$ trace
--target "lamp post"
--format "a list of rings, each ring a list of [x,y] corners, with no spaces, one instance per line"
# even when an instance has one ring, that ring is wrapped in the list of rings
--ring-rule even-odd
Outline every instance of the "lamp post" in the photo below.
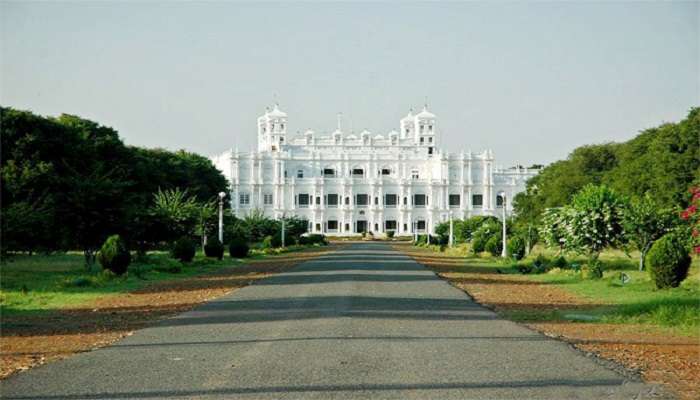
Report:
[[[285,246],[285,213],[282,214],[281,223],[281,245],[283,249]]]
[[[219,213],[218,230],[218,234],[219,242],[223,244],[223,199],[225,198],[226,194],[225,192],[221,192],[218,194],[219,198]]]
[[[506,246],[507,241],[506,230],[506,195],[504,191],[498,193],[502,200],[502,207],[503,211],[502,218],[502,248],[501,257],[506,259],[507,255]]]
[[[448,243],[449,247],[453,247],[454,245],[454,238],[453,219],[452,215],[450,212],[449,221],[449,239]]]

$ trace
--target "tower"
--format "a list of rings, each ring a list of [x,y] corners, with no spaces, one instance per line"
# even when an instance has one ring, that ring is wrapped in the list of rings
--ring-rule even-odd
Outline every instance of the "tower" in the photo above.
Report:
[[[428,154],[432,156],[436,143],[436,117],[433,113],[429,112],[426,104],[421,112],[415,115],[414,124],[417,130],[417,132],[414,137],[415,143],[417,145],[428,148]]]
[[[258,151],[279,151],[286,142],[287,118],[287,114],[279,109],[279,105],[276,103],[273,109],[266,108],[266,112],[258,118]]]
[[[415,132],[415,119],[413,113],[413,109],[411,108],[408,113],[405,117],[401,119],[400,124],[399,134],[401,139],[412,138]]]

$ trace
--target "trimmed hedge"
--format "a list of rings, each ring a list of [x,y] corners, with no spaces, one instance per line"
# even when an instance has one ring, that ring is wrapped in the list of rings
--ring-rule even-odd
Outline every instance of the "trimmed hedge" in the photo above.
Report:
[[[243,238],[237,237],[232,239],[229,245],[229,253],[232,258],[244,258],[248,256],[250,248],[247,242]]]
[[[687,277],[691,261],[688,250],[682,240],[677,235],[671,234],[667,234],[658,240],[653,244],[646,257],[646,262],[648,266],[651,277],[658,289],[678,287],[683,280]]]
[[[194,257],[196,252],[196,248],[194,242],[189,238],[184,236],[174,242],[171,252],[172,257],[183,262],[191,262]]]
[[[216,258],[220,261],[223,257],[224,253],[224,247],[222,243],[216,238],[208,239],[206,244],[204,247],[204,252],[207,257]]]
[[[119,235],[113,235],[108,237],[97,254],[97,259],[104,270],[108,270],[117,275],[121,275],[126,272],[131,261],[131,255],[124,242]]]

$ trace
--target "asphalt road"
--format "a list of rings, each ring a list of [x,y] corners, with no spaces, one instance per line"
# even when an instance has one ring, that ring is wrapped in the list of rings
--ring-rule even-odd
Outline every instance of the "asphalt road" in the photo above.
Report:
[[[406,399],[518,398],[591,399],[656,397],[659,389],[620,375],[561,343],[498,317],[412,260],[380,243],[352,244],[345,249],[305,263],[288,272],[279,274],[138,332],[106,348],[81,354],[22,373],[0,383],[2,398],[13,399],[178,399],[182,398],[345,399],[385,398]]]

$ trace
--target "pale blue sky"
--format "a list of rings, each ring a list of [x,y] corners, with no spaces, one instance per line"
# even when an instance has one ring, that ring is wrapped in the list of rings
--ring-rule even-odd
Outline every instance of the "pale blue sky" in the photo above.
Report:
[[[243,150],[255,146],[255,120],[276,94],[282,108],[289,113],[289,129],[295,131],[311,128],[319,132],[334,130],[337,112],[341,110],[357,131],[366,128],[379,134],[395,128],[411,106],[419,108],[427,95],[431,110],[438,116],[442,147],[452,150],[493,148],[500,164],[551,162],[564,157],[579,144],[626,140],[642,129],[684,117],[690,107],[700,104],[700,12],[698,2],[647,3],[458,3],[442,4],[364,3],[360,4],[324,3],[53,3],[1,2],[0,104],[45,114],[74,113],[116,128],[128,144],[190,150],[210,156],[237,144]]]

